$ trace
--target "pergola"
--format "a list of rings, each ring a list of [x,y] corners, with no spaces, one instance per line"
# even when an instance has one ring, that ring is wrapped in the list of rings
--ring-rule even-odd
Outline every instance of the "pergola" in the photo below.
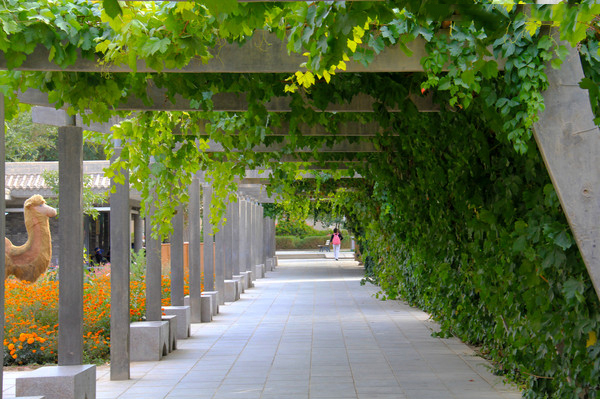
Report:
[[[577,86],[583,75],[578,52],[567,44],[570,52],[560,70],[548,69],[549,88],[544,94],[546,108],[534,128],[535,138],[597,293],[600,293],[600,230],[600,209],[598,197],[600,190],[600,131],[594,123],[587,92]],[[43,107],[34,111],[34,120],[59,126],[61,224],[60,295],[59,366],[82,365],[81,331],[83,315],[82,273],[80,256],[83,246],[81,199],[82,173],[82,129],[107,132],[117,120],[101,125],[85,125],[79,117],[69,117],[64,111],[47,109],[54,106],[43,92],[30,90],[17,96],[21,102]],[[126,179],[124,184],[113,183],[117,191],[111,195],[111,249],[113,260],[111,306],[111,379],[129,379],[129,217],[127,213],[128,183]],[[268,201],[259,186],[246,186],[237,206],[228,206],[228,219],[237,221],[220,229],[215,238],[217,263],[249,266],[274,256],[272,220],[263,224],[262,210],[258,203]],[[287,53],[284,43],[273,35],[258,31],[244,46],[226,44],[213,51],[219,56],[206,63],[192,62],[181,70],[165,69],[163,73],[269,73],[296,72],[304,60],[301,56]],[[202,176],[198,175],[190,188],[190,281],[190,301],[193,321],[200,321],[200,190]],[[379,73],[407,73],[424,71],[420,60],[426,53],[424,41],[416,40],[408,45],[414,54],[409,58],[400,48],[388,48],[376,57],[368,67],[355,63],[349,64],[346,72]],[[100,65],[96,62],[81,58],[66,70],[50,62],[46,48],[40,47],[17,69],[27,71],[54,71],[131,73],[131,69],[124,65]],[[321,148],[322,152],[364,153],[378,150],[367,140],[379,131],[379,125],[350,122],[339,127],[341,134],[348,137],[360,136],[360,143],[342,142]],[[147,307],[149,320],[160,319],[160,259],[155,256],[159,242],[154,239],[148,239]],[[150,85],[146,91],[153,104],[147,105],[137,98],[131,98],[115,110],[146,111],[194,111],[189,101],[179,96],[174,103],[164,101],[165,92]],[[213,96],[214,111],[245,111],[248,106],[243,93],[223,93]],[[361,94],[347,104],[331,104],[324,112],[373,112],[373,99]],[[423,112],[435,112],[440,109],[429,97],[415,96],[407,97]],[[289,101],[285,98],[274,98],[266,105],[269,112],[289,112]],[[228,271],[216,268],[216,281],[204,280],[208,291],[225,289],[220,285]],[[172,241],[179,248],[182,220],[180,211],[173,221],[175,232]],[[330,134],[323,128],[303,127],[303,134],[321,136]],[[278,152],[282,145],[261,145],[252,150],[259,152]],[[210,223],[205,213],[204,243],[212,242]],[[225,241],[236,233],[240,245],[227,247]],[[211,189],[206,185],[203,191],[205,208],[209,204]],[[204,251],[204,264],[213,264],[212,251]],[[223,152],[220,143],[212,142],[208,152]],[[154,72],[140,61],[137,73]],[[0,68],[7,69],[5,55],[0,52]],[[260,177],[249,174],[247,182],[260,183]],[[4,129],[0,135],[0,149],[4,150]],[[285,126],[273,134],[286,136]],[[254,40],[269,43],[259,49]],[[0,170],[4,171],[4,155],[0,161]],[[4,211],[4,200],[0,198],[0,212]],[[173,296],[183,299],[182,289]],[[176,252],[173,259],[179,259],[181,252]],[[283,160],[294,161],[296,157],[291,156]],[[0,232],[6,227],[1,223]],[[3,113],[3,98],[0,107]]]

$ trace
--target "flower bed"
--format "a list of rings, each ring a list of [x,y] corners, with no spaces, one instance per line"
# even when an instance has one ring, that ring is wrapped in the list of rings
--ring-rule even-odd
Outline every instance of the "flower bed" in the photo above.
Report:
[[[57,362],[58,327],[58,282],[56,278],[56,271],[50,271],[34,284],[29,284],[13,279],[5,279],[4,365],[44,364]],[[84,362],[89,363],[102,363],[108,360],[110,355],[110,267],[87,274],[84,286],[84,310],[83,340]],[[145,281],[142,279],[130,281],[131,302],[130,307],[131,321],[140,321],[145,313]],[[170,276],[162,275],[162,305],[170,305]],[[187,275],[184,284],[184,293],[188,293]]]

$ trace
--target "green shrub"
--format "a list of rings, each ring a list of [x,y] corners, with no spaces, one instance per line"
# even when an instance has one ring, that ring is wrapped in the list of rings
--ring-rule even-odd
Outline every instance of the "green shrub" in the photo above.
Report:
[[[317,230],[312,227],[307,225],[304,221],[295,221],[283,220],[277,222],[276,229],[276,235],[283,236],[293,236],[302,237],[319,235],[324,232]]]

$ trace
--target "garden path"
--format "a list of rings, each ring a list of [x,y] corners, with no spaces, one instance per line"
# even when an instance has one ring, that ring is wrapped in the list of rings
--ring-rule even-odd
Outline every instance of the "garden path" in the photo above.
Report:
[[[381,301],[373,297],[378,288],[369,284],[359,285],[364,269],[350,258],[339,260],[324,259],[280,260],[277,269],[256,282],[255,288],[247,290],[240,300],[220,307],[220,314],[210,323],[192,325],[192,337],[178,341],[179,349],[157,362],[136,362],[131,365],[131,381],[110,381],[108,366],[99,366],[97,374],[97,399],[127,398],[228,399],[280,399],[284,398],[389,399],[515,399],[521,397],[516,388],[506,385],[489,371],[489,364],[457,339],[443,339],[432,337],[431,332],[437,328],[425,313],[397,301]],[[14,372],[5,372],[5,398],[14,397]]]

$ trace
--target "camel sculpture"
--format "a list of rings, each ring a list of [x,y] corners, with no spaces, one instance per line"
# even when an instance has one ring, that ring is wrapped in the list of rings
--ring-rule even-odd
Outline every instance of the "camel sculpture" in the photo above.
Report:
[[[8,238],[5,238],[5,279],[11,275],[13,275],[19,279],[30,282],[35,282],[47,269],[51,260],[52,252],[51,235],[49,227],[49,217],[55,217],[57,213],[55,209],[47,205],[44,199],[41,195],[34,195],[27,200],[24,205],[24,213],[26,229],[28,234],[27,242],[21,246],[14,246]]]

